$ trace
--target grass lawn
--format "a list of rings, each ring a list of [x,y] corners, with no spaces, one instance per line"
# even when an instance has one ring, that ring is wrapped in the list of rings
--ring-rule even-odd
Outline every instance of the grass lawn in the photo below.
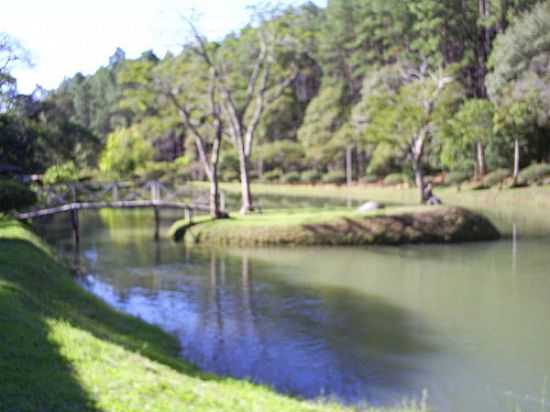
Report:
[[[202,373],[178,357],[179,347],[175,338],[139,320],[116,312],[78,286],[65,266],[58,262],[44,243],[24,226],[10,219],[0,217],[0,411],[6,412],[157,411],[173,412],[188,411],[349,411],[345,407],[323,402],[306,402],[279,395],[268,389],[242,381],[222,378]],[[402,411],[418,409],[404,407]]]
[[[252,193],[258,196],[267,195],[294,196],[299,197],[325,198],[329,197],[336,198],[362,200],[369,200],[414,205],[418,203],[418,193],[416,188],[398,187],[384,187],[376,185],[354,185],[350,187],[331,185],[302,185],[252,183]],[[530,187],[511,189],[503,189],[493,188],[485,190],[469,190],[465,188],[459,192],[455,187],[436,187],[433,192],[442,199],[445,204],[457,206],[480,208],[487,207],[508,207],[515,206],[538,207],[550,207],[550,186],[530,186]],[[240,183],[223,183],[220,188],[229,193],[240,193]],[[204,182],[193,182],[194,186],[207,188],[209,186]]]

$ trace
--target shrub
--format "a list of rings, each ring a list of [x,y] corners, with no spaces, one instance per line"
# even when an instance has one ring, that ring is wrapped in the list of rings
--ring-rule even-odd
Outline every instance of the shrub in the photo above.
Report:
[[[3,213],[26,208],[31,206],[36,203],[37,199],[36,194],[29,188],[27,186],[12,180],[0,179],[0,212]]]
[[[279,169],[274,169],[272,170],[267,172],[263,174],[262,179],[262,180],[270,182],[280,181],[281,178],[283,174],[281,170]]]
[[[43,182],[47,185],[53,185],[63,183],[67,183],[74,182],[79,180],[79,171],[77,167],[73,161],[69,161],[62,164],[52,166],[47,169],[43,177]]]
[[[234,182],[239,180],[239,173],[233,170],[229,170],[224,170],[221,174],[221,180],[224,182]]]
[[[526,168],[521,171],[519,176],[520,180],[529,183],[535,183],[539,182],[546,177],[550,176],[550,164],[533,164]]]
[[[138,169],[138,175],[146,180],[159,180],[164,176],[170,173],[173,169],[172,163],[164,162],[148,162]]]
[[[459,185],[471,179],[472,175],[470,173],[463,171],[454,171],[456,172],[451,172],[447,175],[445,179],[445,183],[449,185]]]
[[[341,184],[346,182],[346,175],[341,171],[332,171],[322,176],[322,179],[321,179],[323,183],[332,184]]]
[[[378,176],[374,175],[366,175],[368,176],[364,176],[359,179],[359,182],[363,184],[370,184],[377,183],[380,179]]]
[[[500,184],[510,176],[510,174],[509,170],[505,169],[498,169],[486,175],[483,180],[483,184],[488,187],[491,187]]]
[[[409,182],[409,179],[407,175],[400,173],[395,173],[387,175],[384,179],[384,185],[390,186],[395,185],[401,184]]]
[[[297,172],[289,172],[281,177],[281,181],[284,183],[296,183],[300,182],[301,178],[300,174]]]
[[[300,179],[303,183],[315,183],[320,181],[321,179],[321,175],[318,171],[314,170],[310,170],[302,173]]]

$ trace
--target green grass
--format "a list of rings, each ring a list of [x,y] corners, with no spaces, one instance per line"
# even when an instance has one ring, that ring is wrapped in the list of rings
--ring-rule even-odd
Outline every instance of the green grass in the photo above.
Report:
[[[268,195],[273,195],[320,198],[333,198],[363,200],[370,200],[413,205],[418,203],[418,190],[414,187],[384,187],[376,185],[354,185],[350,187],[331,185],[305,185],[271,184],[253,183],[252,188],[253,194],[257,196]],[[538,207],[550,207],[550,186],[539,187],[532,186],[523,188],[503,189],[495,188],[481,191],[465,190],[458,191],[455,187],[435,187],[434,192],[437,196],[441,197],[445,204],[467,207],[504,207],[515,206]],[[223,183],[220,188],[229,193],[240,193],[240,183]],[[204,182],[194,182],[193,185],[200,187],[208,187]]]
[[[486,240],[493,240],[499,237],[497,230],[487,220],[476,214],[460,208],[424,206],[405,206],[378,210],[364,215],[347,209],[305,209],[270,211],[245,216],[235,215],[229,219],[213,220],[207,217],[197,219],[191,224],[185,220],[176,222],[170,229],[170,235],[176,240],[184,240],[189,243],[200,244],[233,245],[245,246],[284,245],[311,246],[315,245],[334,246],[350,246],[380,244],[434,243]]]
[[[178,357],[179,347],[175,338],[139,320],[116,312],[78,286],[65,266],[58,262],[44,243],[24,226],[8,218],[0,219],[0,410],[8,412],[69,412],[194,411],[344,411],[351,410],[335,404],[306,402],[279,395],[269,389],[242,381],[221,378],[201,372]],[[403,407],[402,411],[419,409]]]

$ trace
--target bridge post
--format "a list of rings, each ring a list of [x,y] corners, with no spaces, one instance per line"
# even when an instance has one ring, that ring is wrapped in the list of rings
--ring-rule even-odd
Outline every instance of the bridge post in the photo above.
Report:
[[[159,208],[155,207],[154,208],[153,207],[154,211],[155,226],[154,239],[155,241],[159,241],[160,237],[160,213]]]
[[[79,226],[79,218],[78,209],[72,209],[70,213],[71,219],[71,223],[73,232],[73,236],[74,244],[78,247],[80,243]]]
[[[160,185],[158,181],[153,181],[150,183],[151,193],[151,199],[153,202],[160,201]]]
[[[78,248],[80,244],[79,223],[78,205],[77,204],[78,200],[76,187],[74,184],[70,184],[69,187],[71,193],[72,201],[73,205],[70,213],[71,219],[71,224],[73,232],[73,238],[75,246]]]
[[[113,185],[112,190],[112,199],[113,203],[118,201],[119,199],[119,191],[118,184],[116,181]]]
[[[193,212],[191,208],[187,207],[184,212],[185,214],[185,220],[189,222],[187,223],[192,223],[193,216]]]

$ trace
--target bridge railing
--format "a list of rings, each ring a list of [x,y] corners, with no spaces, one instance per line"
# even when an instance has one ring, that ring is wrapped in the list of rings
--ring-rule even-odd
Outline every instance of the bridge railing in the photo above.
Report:
[[[167,184],[157,181],[132,182],[124,181],[116,181],[112,182],[88,182],[61,184],[50,186],[37,186],[35,190],[38,196],[38,202],[30,211],[50,207],[56,207],[72,203],[115,202],[149,201],[156,202],[173,202],[184,203],[195,209],[203,209],[208,207],[209,201],[209,195],[207,191],[201,190],[184,185],[180,186]],[[225,195],[221,193],[222,209],[225,209]]]

